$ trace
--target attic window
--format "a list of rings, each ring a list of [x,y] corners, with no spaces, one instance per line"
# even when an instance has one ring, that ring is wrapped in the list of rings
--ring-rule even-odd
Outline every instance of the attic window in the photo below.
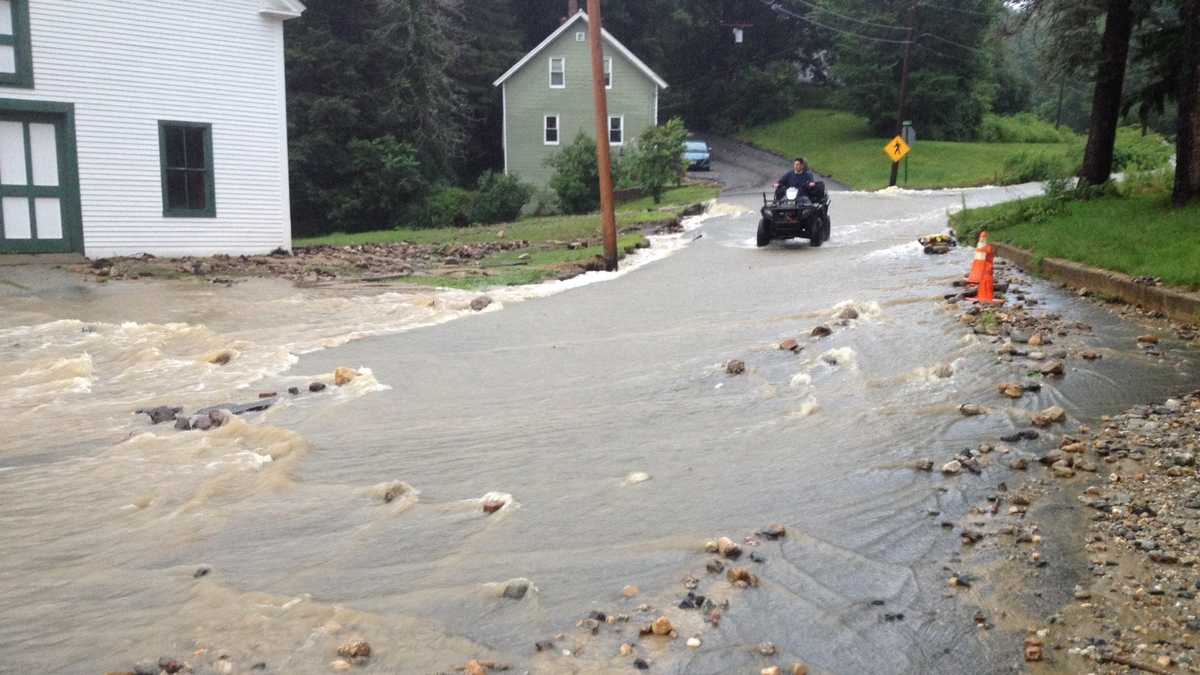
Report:
[[[575,36],[576,42],[586,42],[586,33],[581,31],[580,32],[576,32]]]
[[[565,88],[565,58],[559,57],[552,57],[549,61],[549,86],[552,88]]]
[[[604,58],[604,81],[606,89],[611,89],[613,85],[613,65],[612,58]]]
[[[33,87],[30,38],[28,0],[0,0],[0,86]]]

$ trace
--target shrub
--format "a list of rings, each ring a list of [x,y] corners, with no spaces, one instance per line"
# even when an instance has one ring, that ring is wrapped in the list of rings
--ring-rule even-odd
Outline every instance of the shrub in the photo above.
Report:
[[[656,204],[660,202],[667,185],[678,184],[686,168],[682,150],[687,137],[687,131],[680,118],[674,118],[662,126],[648,127],[640,136],[635,149],[624,160],[628,175],[632,178],[633,182],[651,195]]]
[[[1029,143],[1062,143],[1077,140],[1074,132],[1066,128],[1055,129],[1054,125],[1027,111],[1010,116],[1002,116],[991,114],[985,115],[979,133],[979,140],[984,142]]]
[[[421,203],[411,210],[407,225],[416,228],[461,227],[468,225],[471,220],[470,216],[475,197],[473,193],[463,188],[448,186],[439,186],[430,191]]]
[[[1074,174],[1077,168],[1077,162],[1074,158],[1075,152],[1027,151],[1010,156],[1005,160],[1001,176],[1001,183],[1008,184],[1050,180],[1069,177]]]
[[[416,152],[412,145],[400,141],[392,135],[373,139],[356,139],[349,142],[350,163],[354,173],[347,189],[339,191],[332,199],[332,207],[328,215],[330,222],[347,224],[347,231],[363,231],[396,226],[395,218],[413,203],[420,201],[420,195],[428,189]]]
[[[562,211],[557,194],[553,191],[547,188],[536,188],[526,208],[527,213],[534,216],[547,216],[560,215]]]
[[[470,216],[473,222],[490,224],[516,220],[533,193],[533,187],[522,182],[515,176],[488,171],[479,178]]]
[[[1118,128],[1114,152],[1113,172],[1132,171],[1152,171],[1166,167],[1175,150],[1161,135],[1152,132],[1143,136],[1139,129],[1131,127]]]
[[[595,142],[581,132],[572,142],[557,153],[548,158],[546,163],[556,171],[548,184],[556,194],[562,209],[565,213],[573,214],[593,212],[599,208],[599,175]],[[616,161],[614,156],[614,184],[618,181]]]

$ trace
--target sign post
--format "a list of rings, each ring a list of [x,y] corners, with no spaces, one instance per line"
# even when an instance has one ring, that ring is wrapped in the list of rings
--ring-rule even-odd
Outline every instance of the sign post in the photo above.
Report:
[[[903,139],[910,147],[916,144],[916,134],[911,120],[904,120],[902,128],[901,135]],[[908,183],[908,169],[909,159],[907,154],[904,159],[904,171],[905,173],[904,180],[906,187]]]

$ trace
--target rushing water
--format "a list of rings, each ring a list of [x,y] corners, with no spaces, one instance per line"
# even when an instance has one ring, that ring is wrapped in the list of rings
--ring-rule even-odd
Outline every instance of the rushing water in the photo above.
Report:
[[[1145,330],[1039,282],[1032,285],[1051,310],[1095,326],[1092,332],[1057,338],[1059,348],[1101,350],[1104,360],[1069,360],[1069,376],[1010,406],[993,389],[1022,370],[997,360],[987,340],[966,335],[939,297],[969,263],[969,255],[923,256],[913,238],[941,228],[960,191],[835,195],[833,241],[818,250],[798,244],[753,248],[754,198],[735,198],[683,235],[661,239],[634,271],[491,294],[499,302],[477,315],[463,292],[246,283],[227,288],[186,283],[124,282],[100,286],[24,271],[0,297],[0,673],[102,673],[166,655],[236,672],[325,673],[347,639],[369,639],[375,655],[355,672],[447,673],[476,656],[537,673],[630,672],[616,645],[632,640],[655,672],[740,673],[803,659],[818,673],[1003,672],[1014,661],[1010,642],[977,633],[965,602],[944,598],[942,565],[958,545],[926,513],[960,513],[1005,472],[945,479],[904,469],[916,457],[942,458],[1024,424],[1026,411],[1061,404],[1077,423],[1197,386],[1196,354],[1165,340],[1163,358],[1141,353],[1131,339]],[[740,539],[772,521],[787,524],[788,538],[759,545],[761,588],[741,591],[704,572],[703,541],[721,535]],[[280,404],[211,432],[179,432],[131,412],[152,405],[200,406],[255,400],[260,392],[281,392]],[[705,625],[699,612],[676,609],[688,573],[701,578],[700,592],[731,602],[719,629]],[[636,627],[665,611],[682,638],[636,640]],[[575,624],[593,610],[634,615],[631,625],[604,626],[595,637]],[[849,305],[860,315],[820,342],[803,337]],[[331,382],[338,365],[363,373],[348,385],[309,394],[310,381]],[[970,204],[1014,198],[1031,188],[968,190]],[[493,516],[482,513],[481,498],[494,491],[513,500]],[[986,403],[993,414],[964,419],[955,408],[965,401]],[[501,596],[512,578],[533,584],[520,601]],[[796,336],[806,348],[796,356],[772,345]],[[743,358],[748,373],[729,378],[721,364]],[[554,650],[535,654],[533,643],[561,634]],[[877,599],[906,620],[883,622]],[[763,658],[754,647],[773,641],[781,653]],[[704,640],[696,652],[682,645],[694,633]],[[621,596],[628,583],[642,589],[635,599]]]

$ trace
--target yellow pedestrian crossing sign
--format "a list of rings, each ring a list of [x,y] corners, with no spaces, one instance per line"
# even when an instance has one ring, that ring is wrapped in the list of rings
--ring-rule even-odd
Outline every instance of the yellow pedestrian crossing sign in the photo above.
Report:
[[[884,153],[890,157],[893,162],[898,162],[910,152],[911,148],[901,136],[897,135],[884,147]]]

